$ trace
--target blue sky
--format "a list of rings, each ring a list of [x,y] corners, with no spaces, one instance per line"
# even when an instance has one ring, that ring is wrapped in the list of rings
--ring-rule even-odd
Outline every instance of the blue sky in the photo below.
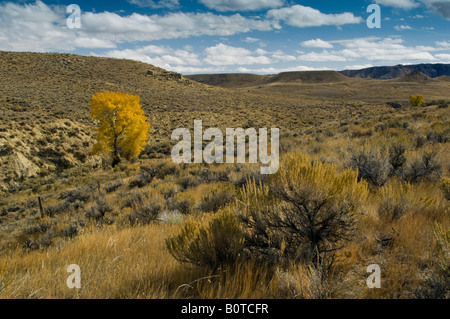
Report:
[[[285,71],[330,69],[334,70],[355,69],[372,66],[425,63],[450,63],[450,0],[381,0],[335,1],[244,0],[125,0],[119,1],[46,0],[42,1],[0,1],[0,51],[64,52],[86,55],[133,59],[185,74],[240,72],[271,74]],[[69,15],[66,11],[69,4],[77,4],[81,9],[81,28],[68,28],[66,21]],[[369,28],[366,23],[368,16],[367,7],[375,3],[381,7],[381,28]]]

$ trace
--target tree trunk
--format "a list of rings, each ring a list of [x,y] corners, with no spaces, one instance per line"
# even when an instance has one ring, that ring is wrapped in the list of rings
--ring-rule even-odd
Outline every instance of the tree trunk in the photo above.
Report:
[[[117,143],[118,135],[115,134],[113,148],[113,158],[112,167],[114,167],[121,162],[118,150]]]

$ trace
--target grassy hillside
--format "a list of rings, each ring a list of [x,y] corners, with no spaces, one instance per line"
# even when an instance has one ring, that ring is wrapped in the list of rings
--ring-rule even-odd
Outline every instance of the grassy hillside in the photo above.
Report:
[[[449,298],[450,196],[449,120],[450,82],[441,80],[425,81],[411,76],[408,81],[351,79],[332,73],[317,73],[307,78],[297,73],[281,74],[276,82],[261,84],[258,75],[246,84],[246,75],[236,77],[236,88],[223,88],[206,85],[146,64],[132,61],[68,55],[0,52],[0,190],[0,298]],[[259,175],[260,164],[174,164],[170,158],[172,129],[179,127],[193,128],[194,119],[203,119],[203,127],[280,128],[280,171],[272,176]],[[144,110],[151,124],[149,144],[139,158],[112,168],[91,153],[96,131],[89,114],[89,101],[93,94],[105,90],[117,90],[140,95]],[[82,272],[82,289],[69,289],[66,284],[68,264],[79,264]],[[366,285],[367,267],[377,263],[381,269],[382,287],[370,290]],[[420,107],[410,107],[407,103],[410,94],[422,94],[427,102]],[[324,81],[324,74],[337,80]]]

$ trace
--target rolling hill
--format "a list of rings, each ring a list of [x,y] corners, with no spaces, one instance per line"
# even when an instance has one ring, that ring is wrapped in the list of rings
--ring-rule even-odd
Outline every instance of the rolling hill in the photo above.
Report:
[[[14,191],[26,179],[82,165],[97,167],[102,164],[100,159],[90,154],[95,138],[95,126],[89,114],[89,101],[96,92],[111,90],[139,95],[145,112],[151,124],[149,148],[144,153],[166,153],[170,151],[171,133],[175,128],[184,127],[192,128],[194,119],[203,119],[204,126],[224,128],[231,127],[277,127],[287,133],[297,131],[309,123],[318,122],[327,116],[330,120],[329,125],[333,126],[333,120],[351,115],[350,108],[358,105],[365,108],[367,115],[377,111],[371,106],[382,107],[389,101],[407,101],[410,94],[423,94],[426,99],[448,99],[450,88],[445,76],[432,80],[419,72],[400,79],[384,81],[348,77],[335,71],[289,72],[266,76],[250,74],[195,75],[185,77],[179,74],[136,61],[53,53],[0,52],[0,176],[0,191]]]
[[[404,76],[409,74],[415,71],[422,73],[432,78],[443,76],[450,76],[450,64],[419,64],[415,65],[403,65],[389,66],[373,67],[357,70],[348,70],[340,71],[340,73],[349,77],[356,78],[386,79],[392,79]]]
[[[249,87],[280,83],[288,83],[292,82],[299,83],[332,83],[344,81],[348,78],[347,77],[334,71],[295,71],[291,72],[284,72],[274,75],[260,75],[243,73],[211,74],[188,75],[185,77],[204,84],[229,88]]]

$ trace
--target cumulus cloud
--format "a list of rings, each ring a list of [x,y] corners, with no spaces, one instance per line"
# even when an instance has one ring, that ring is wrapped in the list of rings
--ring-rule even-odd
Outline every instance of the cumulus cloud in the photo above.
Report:
[[[19,51],[31,50],[36,51],[44,51],[59,48],[64,48],[72,51],[75,47],[71,40],[75,39],[73,35],[68,34],[63,11],[53,10],[42,2],[38,0],[36,3],[20,5],[9,2],[0,3],[0,38],[4,39],[0,43],[0,49],[6,50]]]
[[[324,67],[320,68],[316,68],[307,66],[300,65],[298,66],[291,67],[287,68],[267,67],[259,68],[255,68],[239,67],[235,70],[243,73],[262,74],[277,74],[282,72],[301,71],[311,71],[328,70],[328,69]]]
[[[219,11],[253,11],[270,8],[278,8],[284,4],[284,0],[200,0],[200,2],[209,8]]]
[[[244,48],[229,46],[221,43],[215,46],[206,48],[205,52],[207,56],[204,61],[209,64],[214,65],[241,65],[264,64],[269,64],[273,61],[268,57],[261,54],[263,52],[252,52]]]
[[[438,47],[443,48],[450,48],[450,41],[437,41],[436,43]]]
[[[357,70],[373,67],[373,65],[371,64],[357,64],[355,65],[349,65],[345,66],[345,69],[352,70]]]
[[[334,25],[339,26],[347,24],[358,24],[364,20],[360,17],[355,17],[353,13],[347,12],[339,14],[325,14],[316,9],[300,5],[292,5],[294,6],[269,10],[266,17],[279,21],[283,21],[290,26],[299,27],[309,27],[329,25]]]
[[[333,45],[329,42],[319,39],[313,39],[311,40],[305,41],[301,43],[303,47],[314,48],[321,48],[328,49],[333,48]]]
[[[339,46],[339,50],[323,50],[319,52],[315,51],[299,55],[297,60],[315,62],[333,62],[358,61],[357,66],[372,64],[375,62],[388,64],[393,63],[411,63],[419,61],[430,62],[436,61],[436,57],[432,55],[432,51],[443,50],[446,43],[441,43],[441,48],[428,46],[409,46],[405,45],[403,39],[399,38],[386,38],[382,39],[374,37],[368,38],[360,38],[332,41],[336,44],[335,48]],[[353,68],[350,64],[346,68]]]
[[[281,50],[277,50],[271,54],[271,56],[274,60],[284,62],[289,62],[297,60],[297,58],[296,57],[292,55],[286,54],[282,51]]]
[[[346,61],[346,57],[343,56],[339,54],[332,53],[326,50],[321,51],[323,52],[312,52],[298,56],[298,59],[302,61],[319,62],[326,62],[330,61],[339,62]]]
[[[149,46],[140,47],[133,49],[115,50],[111,50],[105,53],[105,56],[115,58],[135,60],[150,64],[167,69],[172,70],[177,66],[196,66],[202,64],[197,54],[186,50],[175,50],[169,47],[165,46],[147,45]]]
[[[261,40],[257,38],[247,37],[244,41],[248,43],[251,43],[260,42]]]
[[[407,10],[413,9],[418,7],[423,4],[430,9],[435,12],[447,19],[450,19],[450,0],[418,0],[421,2],[417,2],[413,0],[375,0],[376,3],[386,6],[394,7]]]
[[[128,16],[122,16],[109,12],[101,13],[85,13],[82,20],[83,26],[83,31],[92,34],[101,34],[103,38],[119,41],[147,41],[163,39],[184,38],[192,36],[211,35],[229,36],[240,32],[259,31],[266,31],[274,29],[270,21],[247,18],[239,14],[235,14],[230,16],[220,15],[216,15],[212,13],[185,13],[181,12],[171,13],[162,16],[158,15],[152,15],[150,16],[134,13]]]
[[[411,29],[413,28],[408,25],[397,25],[393,27],[395,28],[394,29],[398,31],[411,30],[413,30]]]
[[[375,2],[378,4],[386,6],[394,7],[404,9],[410,9],[417,8],[420,4],[417,3],[413,0],[376,0]]]
[[[378,41],[373,41],[365,39],[356,39],[351,42],[344,42],[343,44],[345,48],[340,53],[348,59],[365,59],[371,61],[399,61],[405,63],[409,61],[431,61],[436,60],[426,47],[420,47],[407,46],[403,44],[404,41],[400,38],[386,38]]]
[[[154,9],[163,8],[169,8],[171,9],[179,7],[179,1],[177,0],[155,0],[157,1],[149,0],[128,0],[129,3],[141,7],[149,7]]]
[[[445,63],[450,63],[450,54],[437,54],[436,57],[440,62]]]
[[[243,32],[273,30],[272,21],[245,17],[239,14],[229,15],[216,15],[212,13],[189,13],[175,12],[164,15],[146,15],[134,13],[127,16],[122,16],[115,13],[107,12],[96,13],[92,12],[84,12],[82,16],[82,29],[67,29],[66,18],[65,6],[49,6],[40,1],[32,4],[19,4],[8,2],[0,3],[0,49],[16,51],[47,51],[51,50],[74,51],[77,47],[90,48],[113,48],[116,43],[127,43],[137,41],[150,41],[162,39],[184,38],[205,35],[228,36]]]
[[[298,59],[294,56],[288,55],[280,50],[270,52],[260,48],[256,50],[252,51],[245,48],[233,47],[222,43],[215,46],[206,48],[204,52],[204,58],[189,50],[177,50],[167,46],[149,45],[133,49],[115,50],[109,50],[103,56],[115,58],[135,60],[154,65],[169,70],[186,74],[201,73],[236,72],[242,72],[251,65],[265,65],[280,62],[289,62]],[[275,71],[275,66],[251,69],[257,73],[271,73],[271,68]],[[292,67],[285,70],[292,70]]]
[[[90,49],[97,48],[104,48],[108,49],[117,47],[116,44],[111,41],[99,39],[97,38],[84,37],[80,37],[75,39],[73,43],[75,47],[84,48],[92,48]]]
[[[450,0],[424,0],[425,4],[434,11],[442,16],[446,19],[450,19]]]

